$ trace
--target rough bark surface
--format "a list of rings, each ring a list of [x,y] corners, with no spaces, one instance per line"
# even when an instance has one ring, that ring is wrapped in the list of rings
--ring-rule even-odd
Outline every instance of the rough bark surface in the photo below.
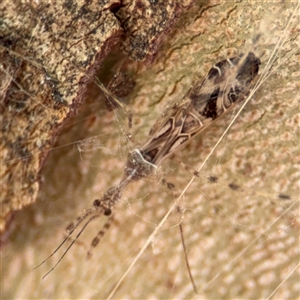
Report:
[[[1,110],[1,151],[2,155],[1,176],[3,181],[1,196],[1,214],[0,231],[4,230],[5,222],[11,213],[35,201],[39,188],[39,172],[48,150],[52,148],[58,131],[68,116],[72,114],[82,100],[82,96],[86,89],[86,85],[95,74],[95,70],[113,45],[118,41],[121,31],[118,22],[108,8],[119,2],[113,1],[108,1],[100,8],[94,0],[88,5],[84,5],[79,1],[73,1],[48,4],[31,4],[18,1],[3,1],[0,5],[2,23],[0,25],[1,38],[0,42]]]
[[[192,1],[188,0],[180,1],[167,0],[161,1],[141,0],[129,1],[127,0],[122,3],[123,7],[118,11],[117,15],[126,33],[122,47],[125,52],[133,59],[139,61],[143,61],[147,63],[153,62],[159,47],[166,34],[166,31],[169,31],[176,20],[183,10],[191,6]]]
[[[299,298],[299,152],[299,75],[299,51],[300,47],[299,10],[296,3],[265,4],[254,2],[224,2],[212,1],[194,8],[172,29],[152,65],[146,67],[140,63],[130,63],[122,58],[122,63],[136,85],[130,95],[124,99],[135,113],[133,118],[134,140],[140,144],[144,142],[152,125],[169,101],[176,101],[184,95],[195,80],[200,80],[217,61],[251,49],[262,60],[261,71],[265,68],[273,50],[282,36],[286,38],[272,66],[272,72],[245,108],[232,128],[185,195],[181,204],[183,214],[173,213],[114,295],[112,299],[267,299],[274,291],[273,299],[294,299]],[[76,243],[57,268],[42,281],[41,277],[56,263],[62,251],[36,270],[31,270],[52,252],[63,238],[63,229],[97,198],[121,179],[128,151],[136,147],[135,143],[126,143],[127,121],[121,110],[109,113],[104,101],[94,101],[101,93],[96,85],[89,89],[88,98],[78,117],[70,119],[57,144],[50,152],[48,162],[42,174],[43,183],[38,202],[17,214],[12,228],[11,240],[2,251],[3,297],[12,299],[31,298],[105,299],[174,201],[172,194],[153,177],[128,186],[115,212],[116,220],[94,251],[91,260],[86,260],[87,247],[105,221],[104,217],[91,223],[80,238],[81,243]],[[228,115],[185,147],[178,155],[191,169],[197,168],[204,160],[233,116]],[[193,175],[180,163],[170,160],[160,167],[160,175],[175,184],[177,190],[181,191]],[[182,217],[186,243],[192,271],[199,293],[194,294],[186,269],[177,225]],[[259,33],[263,34],[253,48],[248,42]],[[216,183],[207,182],[208,175],[219,177]],[[296,13],[289,28],[284,30],[296,8]],[[102,73],[112,72],[111,63],[107,70],[104,63]],[[119,53],[113,60],[119,62]]]
[[[118,16],[120,23],[113,11],[122,5],[118,0],[104,1],[100,4],[96,1],[77,1],[60,1],[49,4],[43,3],[24,3],[20,1],[5,1],[0,4],[1,14],[0,34],[1,118],[1,156],[2,160],[1,175],[3,182],[3,189],[1,195],[1,208],[0,231],[4,230],[6,223],[13,212],[35,202],[39,188],[39,173],[48,152],[52,148],[59,130],[64,123],[76,110],[82,102],[87,83],[91,81],[106,55],[119,40],[124,26],[124,47],[131,58],[139,60],[151,60],[171,25],[183,10],[184,5],[170,0],[166,6],[160,1],[147,1],[129,4],[123,3]],[[137,20],[143,20],[140,24]],[[163,16],[159,15],[163,11]],[[156,7],[157,11],[152,10]]]

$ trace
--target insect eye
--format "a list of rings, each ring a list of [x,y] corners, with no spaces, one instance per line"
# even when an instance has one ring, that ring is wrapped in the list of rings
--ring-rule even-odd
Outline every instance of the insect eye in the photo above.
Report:
[[[99,207],[100,205],[100,200],[99,199],[95,199],[93,202],[93,206],[95,207]]]
[[[111,209],[107,208],[106,210],[105,208],[104,215],[107,216],[111,215],[112,212]]]

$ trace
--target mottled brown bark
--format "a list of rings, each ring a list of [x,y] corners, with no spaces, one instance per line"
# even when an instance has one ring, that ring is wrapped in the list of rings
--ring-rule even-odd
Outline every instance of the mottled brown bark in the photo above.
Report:
[[[23,3],[19,1],[5,1],[0,4],[2,19],[0,31],[1,120],[2,129],[1,147],[2,159],[1,176],[2,180],[0,232],[4,230],[6,221],[13,212],[35,202],[39,188],[39,174],[48,152],[53,146],[57,135],[61,127],[80,105],[86,92],[87,83],[91,81],[106,55],[110,52],[113,46],[120,41],[121,32],[124,32],[124,47],[131,58],[139,60],[151,60],[168,30],[183,10],[184,5],[171,0],[166,6],[163,2],[140,1],[129,4],[114,0],[102,2],[100,6],[97,1],[84,2],[80,0],[50,3]],[[121,7],[116,18],[113,12]],[[141,18],[152,10],[149,17]],[[153,11],[154,6],[160,11]],[[138,18],[144,21],[138,23]],[[188,7],[188,0],[184,6]],[[159,12],[164,12],[163,17]]]

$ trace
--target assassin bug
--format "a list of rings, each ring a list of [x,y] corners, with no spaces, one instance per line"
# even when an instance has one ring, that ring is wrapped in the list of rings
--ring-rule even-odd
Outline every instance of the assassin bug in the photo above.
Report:
[[[66,237],[62,242],[38,267],[45,262],[56,253],[65,242],[69,239],[80,224],[87,220],[82,227],[56,264],[45,274],[43,278],[49,274],[60,262],[91,221],[104,215],[109,217],[103,228],[93,240],[88,255],[91,255],[91,251],[99,242],[101,238],[109,227],[113,219],[112,212],[114,207],[121,199],[123,189],[130,183],[152,175],[156,172],[158,166],[166,159],[187,143],[196,135],[204,130],[216,120],[246,98],[250,91],[249,89],[253,80],[257,75],[259,70],[260,60],[250,51],[247,55],[244,54],[218,62],[209,72],[203,82],[196,82],[192,88],[188,91],[181,101],[168,108],[156,122],[150,131],[148,140],[142,146],[131,151],[128,155],[123,177],[119,184],[107,190],[101,199],[94,200],[92,207],[87,209],[82,216],[78,217],[68,228],[68,233]],[[103,87],[107,97],[119,102],[112,94]],[[180,226],[181,233],[182,235],[182,227]],[[192,278],[189,270],[190,277]]]

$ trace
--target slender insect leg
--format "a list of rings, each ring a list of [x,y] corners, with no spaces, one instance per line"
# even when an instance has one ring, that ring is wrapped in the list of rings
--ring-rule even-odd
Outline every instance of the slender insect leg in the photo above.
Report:
[[[200,175],[199,172],[193,169],[186,164],[175,154],[174,154],[169,158],[172,160],[180,164],[185,170],[189,172],[193,175],[197,177],[201,176]]]
[[[174,194],[175,186],[173,183],[167,181],[163,178],[161,181],[162,184],[166,186],[169,190],[171,190],[175,197],[178,195]]]
[[[101,229],[94,238],[87,253],[87,257],[88,259],[91,258],[93,249],[96,247],[106,232],[110,227],[114,220],[113,215],[111,215]]]
[[[97,218],[99,218],[101,215],[98,213],[89,218],[89,219],[83,226],[76,236],[64,252],[60,258],[55,264],[42,278],[43,279],[57,267],[57,266],[62,260],[68,252],[73,245],[84,231],[90,222]],[[36,268],[40,266],[42,264],[57,252],[57,251],[67,239],[68,238],[66,238],[49,257],[45,260],[39,265]]]
[[[183,225],[183,212],[179,205],[176,208],[176,212],[181,214],[182,215],[181,219],[179,223],[179,228],[181,240],[182,245],[185,259],[186,265],[190,280],[192,284],[195,294],[198,294],[197,289],[191,270],[188,258],[187,252],[187,248],[185,243]],[[168,182],[164,179],[162,179],[162,184],[167,186],[171,191],[172,192],[175,199],[179,196],[175,194],[175,185],[169,182]]]
[[[70,241],[74,241],[75,239],[72,235],[75,229],[74,226],[75,222],[77,223],[79,221],[83,221],[82,217],[78,217],[75,221],[72,222],[66,227],[64,237],[65,239]],[[77,240],[76,245],[78,245],[82,246],[86,248],[86,244],[79,240]],[[79,224],[76,226],[77,227]],[[70,234],[71,232],[71,236]]]
[[[186,244],[185,243],[184,236],[183,227],[182,223],[179,224],[180,234],[181,240],[185,257],[186,264],[190,280],[193,286],[193,288],[196,295],[198,293],[197,289],[193,276],[191,272],[191,270],[187,254]]]
[[[82,215],[78,217],[66,227],[67,234],[69,235],[73,233],[76,228],[80,225],[82,221],[95,212],[96,211],[92,208],[90,208],[86,210],[85,211]]]
[[[128,126],[129,130],[126,135],[129,141],[131,141],[133,136],[132,131],[132,121],[133,115],[131,110],[120,98],[128,95],[134,87],[135,83],[131,80],[123,73],[118,69],[112,80],[111,80],[106,88],[101,84],[100,88],[103,92],[105,96],[107,106],[110,111],[120,108],[124,111],[128,119]]]

